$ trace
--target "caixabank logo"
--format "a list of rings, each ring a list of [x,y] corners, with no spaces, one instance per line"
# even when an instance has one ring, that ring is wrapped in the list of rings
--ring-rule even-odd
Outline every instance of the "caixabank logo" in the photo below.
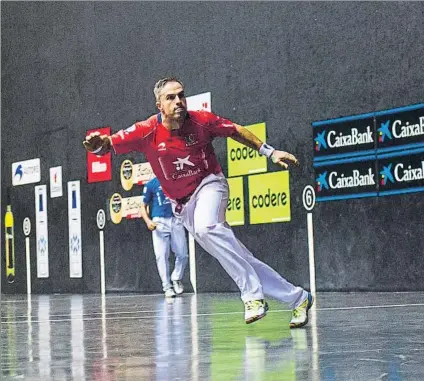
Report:
[[[384,195],[424,191],[424,152],[418,154],[403,156],[393,156],[379,159],[378,163],[379,179],[379,195]]]
[[[362,116],[355,116],[311,123],[313,127],[314,147],[314,160],[317,161],[324,159],[329,155],[339,154],[342,155],[352,153],[348,156],[354,156],[365,155],[375,148],[375,140],[374,121],[372,116],[367,115],[366,117]]]
[[[317,200],[322,201],[351,198],[369,197],[377,195],[377,187],[378,179],[376,171],[375,160],[369,159],[366,160],[353,162],[349,161],[331,165],[323,165],[315,168],[316,177],[315,181],[317,196]]]
[[[394,151],[398,149],[417,148],[415,147],[424,146],[424,104],[419,104],[396,109],[378,112],[376,114],[377,140],[377,146],[378,152],[383,152]]]

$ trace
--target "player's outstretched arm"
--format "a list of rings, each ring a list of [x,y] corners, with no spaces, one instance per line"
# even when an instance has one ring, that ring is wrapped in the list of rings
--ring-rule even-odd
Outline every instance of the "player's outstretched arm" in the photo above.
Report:
[[[299,163],[295,156],[287,152],[277,150],[267,144],[263,143],[259,138],[247,129],[239,125],[235,124],[237,133],[231,136],[235,140],[249,147],[258,151],[269,158],[275,163],[286,169],[288,168],[288,164],[293,164],[298,166]]]
[[[94,132],[84,138],[86,139],[82,142],[84,146],[87,151],[95,154],[100,156],[105,154],[109,152],[112,147],[111,138],[107,135],[102,135],[98,132]]]

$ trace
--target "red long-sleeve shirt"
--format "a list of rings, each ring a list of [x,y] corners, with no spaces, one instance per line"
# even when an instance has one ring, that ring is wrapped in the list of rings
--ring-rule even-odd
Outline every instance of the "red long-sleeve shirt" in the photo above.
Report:
[[[161,119],[161,114],[155,115],[144,121],[138,122],[126,129],[122,130],[111,136],[113,149],[118,154],[134,151],[143,152],[150,163],[155,174],[168,197],[175,200],[183,198],[191,194],[205,177],[212,173],[216,174],[222,172],[221,167],[216,158],[212,143],[214,137],[228,137],[236,133],[236,127],[230,120],[222,118],[212,113],[205,111],[189,111],[186,119],[180,129],[170,131],[163,126]]]

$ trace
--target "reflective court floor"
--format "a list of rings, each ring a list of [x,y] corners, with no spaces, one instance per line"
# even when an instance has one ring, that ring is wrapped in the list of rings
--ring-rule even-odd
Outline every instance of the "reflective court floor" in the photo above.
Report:
[[[190,294],[168,301],[161,295],[83,295],[21,296],[1,296],[1,352],[2,380],[92,380],[113,381],[117,380],[194,381],[200,380],[223,381],[233,380],[262,381],[278,380],[283,381],[315,381],[424,380],[424,293],[320,293],[310,316],[310,323],[303,329],[289,330],[288,325],[291,315],[286,306],[271,300],[269,313],[264,319],[250,325],[245,324],[243,318],[243,305],[236,294]]]

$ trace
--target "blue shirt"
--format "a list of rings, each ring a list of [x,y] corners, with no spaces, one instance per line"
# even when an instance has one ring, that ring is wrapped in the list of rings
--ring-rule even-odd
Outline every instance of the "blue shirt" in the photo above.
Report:
[[[155,178],[146,183],[143,190],[142,199],[143,203],[150,206],[151,213],[151,217],[173,217],[171,203],[168,197],[163,193],[162,188],[157,178]]]

